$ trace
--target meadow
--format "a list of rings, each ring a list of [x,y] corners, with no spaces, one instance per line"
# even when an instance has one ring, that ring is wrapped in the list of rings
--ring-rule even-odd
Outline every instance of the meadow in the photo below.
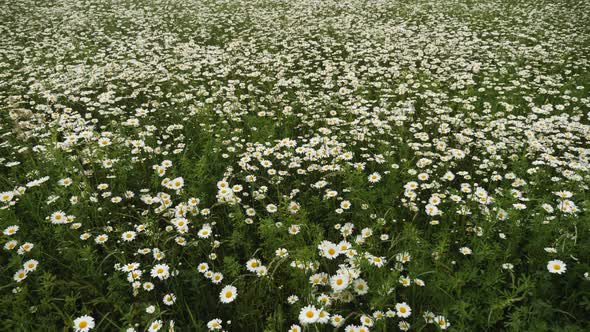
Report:
[[[590,2],[581,0],[0,0],[0,331],[242,331],[246,332],[529,331],[590,332]]]

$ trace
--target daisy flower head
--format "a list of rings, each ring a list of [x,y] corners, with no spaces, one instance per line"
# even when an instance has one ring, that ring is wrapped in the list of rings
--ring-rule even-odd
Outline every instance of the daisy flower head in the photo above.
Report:
[[[26,270],[22,269],[20,270],[19,270],[15,273],[13,278],[16,282],[20,282],[25,279],[26,279],[27,275],[27,274]]]
[[[450,324],[446,319],[444,316],[439,315],[434,318],[434,322],[443,330],[446,330],[450,325]]]
[[[371,327],[374,325],[374,321],[373,320],[370,316],[366,315],[362,315],[360,318],[360,321],[362,325],[367,327]]]
[[[18,245],[18,241],[14,240],[12,240],[5,243],[4,248],[6,250],[12,250]]]
[[[74,320],[74,330],[77,332],[86,332],[94,328],[95,326],[95,322],[93,317],[86,315],[84,315],[79,317]]]
[[[344,322],[344,317],[340,315],[336,314],[331,317],[331,324],[333,327],[337,327],[341,326]]]
[[[210,227],[207,223],[206,225],[202,225],[204,226],[199,230],[198,235],[201,238],[209,238],[211,235],[212,231],[211,226]]]
[[[165,280],[166,279],[170,276],[169,267],[168,265],[164,264],[156,264],[152,269],[150,274],[153,278],[157,278],[161,280]]]
[[[211,281],[215,284],[220,284],[223,279],[223,274],[219,272],[215,272],[217,273],[213,273],[213,275],[211,277]]]
[[[403,331],[408,331],[410,328],[410,324],[405,321],[400,321],[398,324],[399,329]]]
[[[295,202],[290,202],[289,207],[289,209],[290,213],[294,214],[298,212],[299,211],[301,207],[299,203]]]
[[[11,225],[4,229],[3,234],[9,236],[13,235],[17,233],[19,229],[19,226],[17,225]]]
[[[171,189],[177,190],[181,189],[184,185],[184,181],[182,177],[178,177],[168,182],[168,188]]]
[[[123,241],[129,242],[134,240],[136,236],[137,233],[134,231],[127,231],[123,233],[122,236]]]
[[[28,242],[22,244],[17,251],[18,254],[21,255],[25,254],[25,253],[29,252],[33,249],[34,245],[32,243]]]
[[[55,211],[50,217],[51,223],[54,224],[61,224],[66,223],[66,214],[62,211]]]
[[[299,300],[298,296],[294,295],[290,295],[287,299],[287,302],[290,304],[295,304]]]
[[[266,209],[269,213],[273,213],[277,212],[278,209],[276,205],[272,204],[268,204],[266,207]]]
[[[299,320],[301,324],[305,325],[314,323],[318,320],[319,316],[319,312],[315,307],[310,305],[311,306],[306,306],[301,309],[299,316]]]
[[[256,259],[251,259],[246,262],[246,267],[249,272],[253,272],[254,273],[260,268],[262,264],[261,264],[260,260]]]
[[[364,280],[359,278],[354,281],[353,286],[355,291],[358,295],[362,295],[367,294],[367,293],[369,289],[367,282]]]
[[[383,257],[375,256],[371,256],[368,258],[370,264],[378,267],[382,267],[385,263],[385,258]]]
[[[34,259],[31,259],[23,263],[23,269],[27,272],[32,272],[36,270],[38,265],[38,261]]]
[[[210,331],[221,330],[222,328],[222,323],[221,319],[213,319],[207,323],[207,327]]]
[[[333,276],[330,280],[330,284],[332,288],[335,292],[339,292],[343,290],[348,286],[349,282],[349,277],[345,275],[340,274]]]
[[[223,288],[220,293],[219,297],[221,302],[224,303],[230,303],[232,302],[236,299],[237,295],[237,288],[233,286],[229,285]]]
[[[551,273],[559,274],[563,274],[566,270],[566,263],[560,260],[552,260],[548,262],[547,267],[548,271]]]
[[[327,311],[323,310],[320,309],[318,315],[317,323],[322,324],[324,324],[328,323],[330,319],[330,315]]]
[[[374,172],[368,176],[368,181],[371,183],[376,183],[380,181],[381,180],[381,176],[378,172]]]
[[[150,324],[148,328],[148,332],[156,332],[160,330],[163,326],[163,322],[160,320],[155,320]]]
[[[95,239],[95,243],[99,244],[103,244],[104,243],[108,240],[108,235],[104,234],[100,234],[102,235],[98,235]]]
[[[411,309],[409,305],[408,305],[404,302],[400,303],[397,303],[395,307],[395,308],[397,312],[397,316],[401,318],[406,318],[410,316],[411,314]]]
[[[197,269],[200,273],[204,273],[208,271],[209,271],[209,267],[208,264],[203,262],[204,263],[200,263],[197,267]]]
[[[166,294],[163,298],[163,303],[168,306],[170,306],[174,304],[176,300],[176,296],[174,294],[170,293],[171,294]]]
[[[9,202],[13,199],[14,195],[14,193],[12,192],[6,191],[8,192],[4,192],[0,193],[0,202],[4,203]]]
[[[300,231],[301,227],[298,225],[294,225],[296,224],[289,226],[288,232],[292,235],[297,235]]]
[[[331,260],[335,258],[340,254],[340,250],[339,246],[333,243],[329,242],[324,245],[321,249],[324,257],[325,257]]]
[[[466,256],[472,254],[472,250],[470,248],[466,247],[463,247],[459,249],[460,253]]]

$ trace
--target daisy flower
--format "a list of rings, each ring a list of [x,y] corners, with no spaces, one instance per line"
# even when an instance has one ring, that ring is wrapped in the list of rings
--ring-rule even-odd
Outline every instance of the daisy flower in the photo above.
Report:
[[[353,285],[355,292],[359,295],[363,295],[367,293],[369,289],[367,282],[364,280],[359,278],[354,281]]]
[[[249,272],[253,272],[254,273],[260,268],[261,264],[260,260],[256,259],[251,259],[246,262],[246,267]]]
[[[566,265],[563,261],[559,260],[552,260],[548,262],[547,267],[548,271],[551,273],[561,274],[565,272],[566,270]]]
[[[99,244],[103,244],[104,243],[108,240],[108,235],[104,234],[100,234],[102,235],[98,235],[95,239],[95,243]]]
[[[472,254],[472,250],[470,248],[466,247],[463,247],[459,249],[460,253],[466,256]]]
[[[174,304],[176,300],[176,296],[174,294],[170,293],[171,294],[166,294],[163,298],[163,303],[166,305],[170,306]]]
[[[371,183],[376,183],[380,181],[381,179],[381,175],[379,173],[375,172],[368,176],[368,181]]]
[[[323,256],[331,260],[332,259],[336,258],[340,253],[340,248],[336,244],[326,241],[327,243],[323,246],[322,250]]]
[[[90,316],[86,315],[79,317],[74,320],[74,328],[76,332],[86,332],[94,328],[95,326],[94,318]]]
[[[27,274],[26,270],[22,269],[20,270],[19,270],[15,273],[13,278],[16,282],[20,282],[26,278],[27,276]]]
[[[9,236],[13,235],[17,233],[19,229],[19,226],[17,225],[11,225],[13,226],[8,226],[5,230],[4,228],[3,234]]]
[[[330,284],[332,288],[335,292],[339,292],[343,290],[348,286],[349,282],[349,277],[345,275],[334,275],[330,280]]]
[[[122,236],[123,241],[129,242],[134,240],[136,236],[136,232],[134,231],[127,231],[123,233]]]
[[[268,204],[266,207],[266,210],[270,213],[274,213],[278,211],[276,210],[278,210],[276,205],[272,204]]]
[[[411,314],[411,309],[409,305],[408,305],[404,302],[400,303],[397,303],[395,307],[397,316],[401,318],[406,318],[410,316]]]
[[[51,223],[54,224],[62,224],[66,222],[66,214],[62,211],[55,211],[50,217]]]
[[[305,325],[314,323],[318,320],[319,316],[319,312],[315,307],[310,305],[302,308],[299,315],[299,320],[301,324]]]
[[[344,317],[340,315],[336,314],[338,315],[333,315],[331,318],[331,324],[333,327],[337,327],[341,326],[344,322]]]
[[[32,272],[36,270],[38,265],[38,261],[34,259],[30,259],[23,264],[23,269],[27,272]]]
[[[165,264],[156,264],[152,269],[150,274],[153,278],[157,278],[161,280],[164,280],[168,278],[170,274],[169,271],[169,266]]]
[[[14,193],[12,192],[7,192],[9,191],[0,193],[0,202],[6,203],[4,202],[10,202],[14,196]]]
[[[163,322],[161,320],[158,320],[154,321],[149,325],[148,332],[155,332],[159,331],[162,327],[163,326]]]
[[[440,315],[434,318],[435,323],[443,330],[446,330],[450,325],[450,324],[446,319],[444,316],[440,316]]]
[[[197,269],[200,273],[204,273],[208,271],[209,271],[209,267],[208,264],[203,262],[204,263],[200,263],[197,267]]]
[[[217,330],[221,330],[222,328],[222,323],[221,319],[213,319],[207,323],[207,328],[212,331]]]
[[[236,299],[237,295],[237,288],[233,286],[229,285],[223,288],[220,293],[219,297],[221,302],[224,303],[230,303],[232,302]]]

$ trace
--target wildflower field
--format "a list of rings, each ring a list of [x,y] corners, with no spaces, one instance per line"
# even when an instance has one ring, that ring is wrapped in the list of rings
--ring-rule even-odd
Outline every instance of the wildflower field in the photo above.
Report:
[[[290,331],[381,331],[590,331],[590,1],[581,0],[0,0],[0,331]]]

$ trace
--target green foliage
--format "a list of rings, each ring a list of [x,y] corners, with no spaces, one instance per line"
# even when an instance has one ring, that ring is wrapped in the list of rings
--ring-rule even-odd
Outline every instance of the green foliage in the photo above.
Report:
[[[0,12],[0,252],[0,331],[50,331],[85,330],[78,323],[89,315],[96,331],[207,331],[216,318],[226,331],[298,331],[361,331],[397,331],[409,324],[412,331],[590,331],[590,119],[590,2],[580,0],[396,1],[333,0],[67,1],[16,0],[3,3]],[[344,319],[340,327],[326,319],[306,325],[303,310],[312,305],[316,313]],[[238,295],[231,301],[221,290],[234,286]],[[400,304],[412,309],[409,316],[397,311]]]

